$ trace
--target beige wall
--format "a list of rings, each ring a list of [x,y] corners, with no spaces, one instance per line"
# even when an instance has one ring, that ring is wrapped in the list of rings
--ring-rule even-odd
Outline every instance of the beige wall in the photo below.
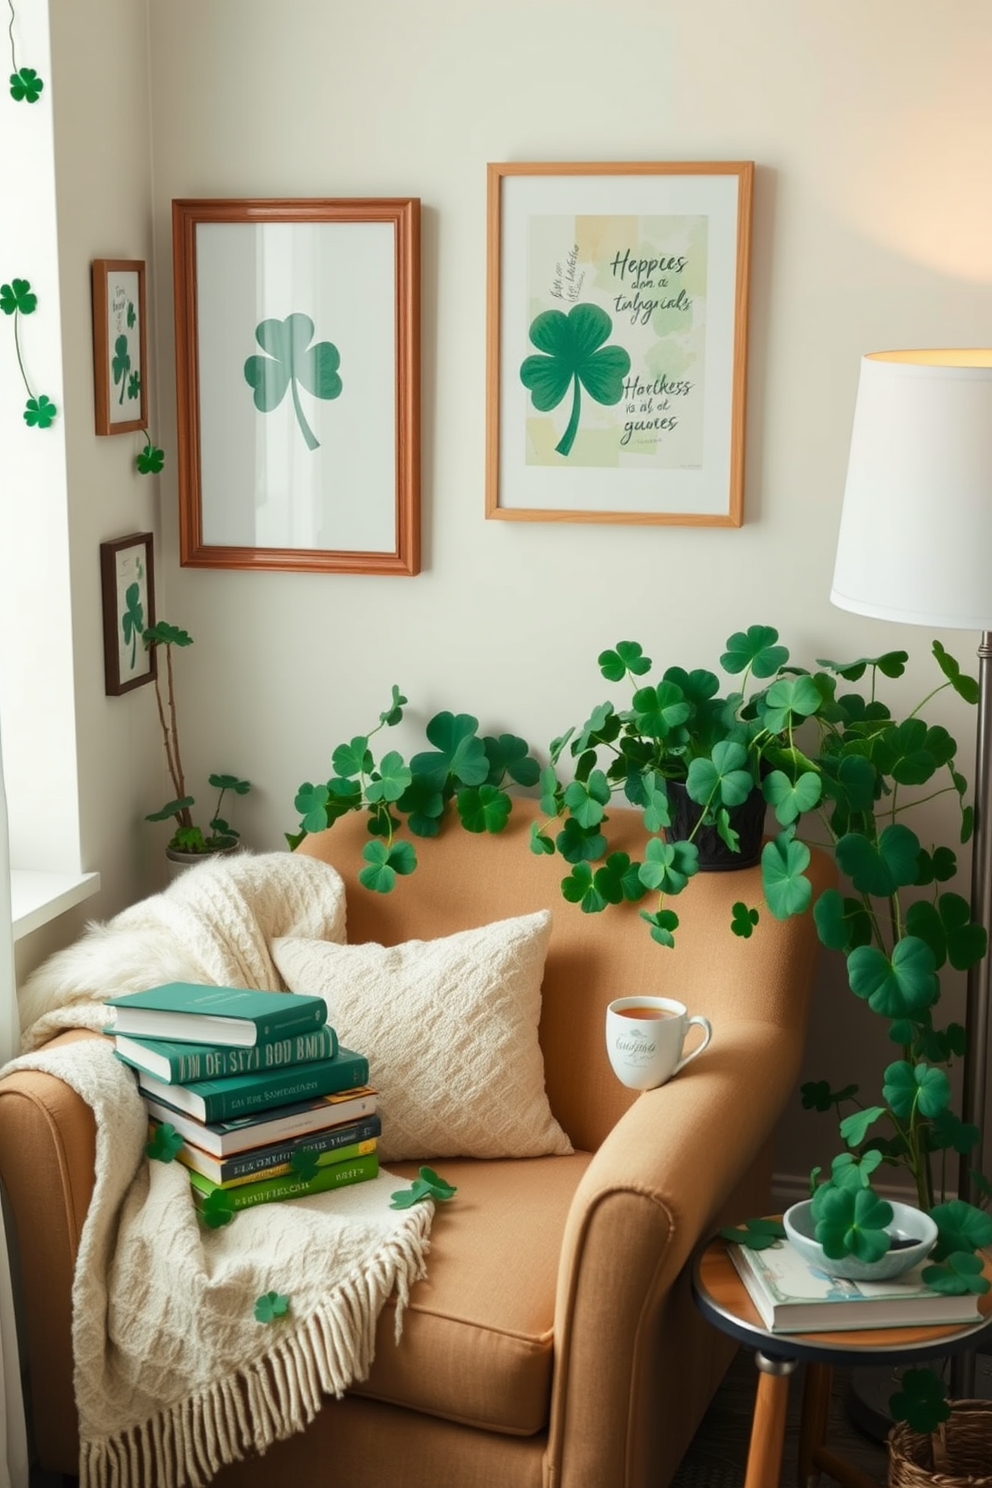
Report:
[[[73,566],[87,865],[106,871],[159,798],[146,769],[151,690],[105,701],[96,663],[95,544],[153,521],[159,534],[159,611],[195,635],[181,676],[189,772],[199,785],[210,769],[237,769],[257,783],[237,818],[254,848],[275,849],[295,823],[293,793],[303,779],[326,778],[334,744],[372,724],[398,681],[419,724],[442,706],[476,713],[487,727],[514,729],[539,747],[606,694],[594,658],[620,637],[638,638],[659,659],[708,664],[731,630],[757,622],[777,625],[799,661],[908,646],[919,659],[906,690],[914,699],[929,687],[928,636],[837,612],[827,600],[860,354],[878,347],[992,342],[992,199],[985,187],[992,148],[992,12],[982,0],[957,0],[938,17],[924,0],[698,0],[694,5],[590,0],[386,0],[364,5],[288,0],[148,0],[147,9],[128,0],[101,0],[99,35],[72,0],[54,0],[55,42],[74,132],[59,180],[61,223],[74,259],[62,272],[67,324],[66,381],[88,383],[85,263],[98,252],[150,258],[157,442],[175,452],[170,217],[173,196],[419,196],[423,204],[423,572],[419,578],[254,574],[178,569],[175,459],[160,479],[161,512],[145,488],[122,475],[123,453],[67,422],[73,480]],[[484,515],[485,166],[489,160],[755,159],[746,518],[742,530],[486,522]],[[810,1072],[850,1077],[852,1060],[831,1053],[842,1030],[871,1024],[827,970],[815,1013]],[[794,1175],[831,1151],[814,1151],[812,1116],[783,1122],[779,1168]],[[973,718],[950,704],[934,714],[963,739],[962,764],[969,770]],[[148,80],[151,166],[146,177],[141,99]],[[942,635],[969,665],[978,637]],[[124,69],[122,97],[112,84],[106,49]]]

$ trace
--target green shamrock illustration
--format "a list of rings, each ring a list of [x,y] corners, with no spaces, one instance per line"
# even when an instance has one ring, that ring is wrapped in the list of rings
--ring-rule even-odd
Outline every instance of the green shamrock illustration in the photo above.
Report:
[[[164,465],[164,452],[152,444],[149,440],[136,457],[136,464],[138,472],[142,474],[160,473]]]
[[[126,377],[131,368],[131,359],[128,347],[128,340],[126,335],[122,334],[115,339],[114,356],[111,362],[114,385],[120,383],[121,389],[119,403],[123,405],[126,388]]]
[[[277,407],[290,386],[297,421],[308,448],[312,451],[319,447],[319,442],[308,424],[300,402],[298,384],[316,397],[325,400],[335,399],[341,394],[343,384],[339,375],[340,355],[333,343],[325,341],[310,345],[315,329],[313,321],[303,313],[292,313],[284,320],[266,319],[255,328],[255,339],[268,355],[248,357],[244,365],[244,378],[253,390],[253,400],[258,410],[267,414]]]
[[[257,1321],[264,1323],[270,1323],[287,1314],[289,1310],[290,1300],[288,1296],[271,1291],[256,1299],[254,1306],[254,1315]]]
[[[37,305],[37,296],[31,291],[29,280],[14,277],[11,282],[0,285],[0,309],[7,315],[18,313],[25,315],[33,313]]]
[[[530,339],[541,354],[527,357],[520,368],[520,379],[530,391],[534,407],[544,413],[560,405],[571,385],[573,389],[572,411],[566,429],[555,450],[563,456],[569,455],[578,430],[581,408],[581,387],[601,405],[614,405],[622,399],[623,381],[630,369],[630,357],[623,347],[604,345],[612,331],[612,319],[603,309],[591,304],[581,303],[573,306],[567,314],[558,310],[544,311],[536,317],[530,327]]]
[[[23,416],[26,423],[31,427],[36,426],[41,429],[46,429],[51,426],[58,411],[56,406],[45,394],[37,398],[29,397]]]
[[[33,68],[23,67],[10,75],[10,95],[16,102],[25,101],[29,103],[37,102],[44,87],[44,82]]]
[[[127,397],[131,400],[137,399],[139,395],[141,387],[141,379],[139,371],[133,371],[128,379],[127,392]]]
[[[172,1162],[183,1143],[183,1138],[178,1134],[170,1123],[163,1123],[156,1128],[153,1136],[145,1147],[146,1157],[166,1163]]]
[[[290,1161],[290,1167],[295,1174],[305,1181],[309,1181],[316,1176],[319,1166],[319,1155],[314,1149],[305,1147],[293,1155]]]
[[[144,619],[143,608],[140,601],[140,585],[136,582],[127,587],[125,594],[126,608],[121,617],[121,626],[125,644],[130,644],[130,669],[134,669],[138,640],[144,633]]]
[[[134,303],[129,299],[126,314],[126,322],[129,329],[133,329],[136,323],[137,318]]]

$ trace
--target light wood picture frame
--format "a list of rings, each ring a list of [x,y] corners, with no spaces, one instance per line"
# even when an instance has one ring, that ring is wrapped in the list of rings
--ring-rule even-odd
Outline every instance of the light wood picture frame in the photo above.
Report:
[[[181,565],[193,567],[415,575],[420,569],[420,205],[417,197],[354,199],[209,199],[173,201],[173,222]]]
[[[153,534],[145,531],[100,544],[100,554],[105,672],[105,692],[111,696],[121,695],[154,680],[157,672],[157,648],[143,645],[144,629],[155,625]]]
[[[490,163],[488,169],[486,517],[510,520],[741,526],[743,517],[748,298],[754,162]]]
[[[147,358],[145,296],[145,265],[143,261],[116,259],[97,259],[92,262],[92,287],[95,417],[97,435],[122,434],[147,428]]]

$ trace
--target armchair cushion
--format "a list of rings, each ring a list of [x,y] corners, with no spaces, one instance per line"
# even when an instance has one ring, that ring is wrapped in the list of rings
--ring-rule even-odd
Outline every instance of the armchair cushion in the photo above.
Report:
[[[390,947],[372,943],[345,945],[305,938],[284,937],[273,940],[272,956],[289,990],[323,995],[342,1044],[368,1055],[383,1118],[379,1149],[382,1161],[438,1157],[515,1158],[571,1153],[571,1143],[551,1112],[545,1088],[543,1056],[538,1038],[542,979],[550,929],[550,913],[541,910],[429,941],[414,940]]]

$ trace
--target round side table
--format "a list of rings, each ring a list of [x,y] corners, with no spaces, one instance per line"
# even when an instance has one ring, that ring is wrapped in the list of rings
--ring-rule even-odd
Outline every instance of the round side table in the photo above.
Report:
[[[790,1375],[801,1361],[807,1365],[801,1417],[798,1471],[799,1488],[813,1488],[820,1472],[828,1472],[845,1488],[878,1488],[876,1482],[826,1447],[826,1431],[833,1365],[908,1365],[935,1357],[968,1351],[992,1333],[992,1291],[977,1299],[982,1316],[980,1321],[962,1325],[911,1326],[796,1334],[772,1333],[764,1326],[728,1254],[728,1243],[718,1238],[707,1245],[692,1267],[692,1290],[697,1305],[709,1322],[754,1350],[759,1375],[744,1488],[779,1488]],[[985,1257],[985,1275],[992,1281],[992,1261]]]

